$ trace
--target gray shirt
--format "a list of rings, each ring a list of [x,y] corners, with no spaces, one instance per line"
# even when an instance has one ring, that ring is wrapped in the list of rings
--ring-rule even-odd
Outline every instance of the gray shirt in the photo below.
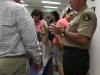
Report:
[[[29,55],[30,53],[32,57],[34,62],[38,64],[39,62],[40,64],[40,58],[39,53],[40,55],[40,49],[39,44],[37,40],[36,31],[34,21],[31,17],[29,13],[26,9],[25,7],[18,3],[14,2],[14,0],[0,0],[0,57],[11,56],[25,55],[29,53]]]

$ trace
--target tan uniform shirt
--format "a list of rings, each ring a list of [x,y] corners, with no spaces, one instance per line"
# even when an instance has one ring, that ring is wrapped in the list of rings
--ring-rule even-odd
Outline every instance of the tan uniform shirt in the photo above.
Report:
[[[87,5],[84,5],[77,13],[77,14],[74,18],[69,24],[66,30],[67,31],[79,34],[80,35],[85,36],[89,38],[90,38],[90,39],[87,44],[84,45],[77,43],[74,42],[65,37],[63,38],[63,42],[65,46],[77,47],[83,49],[89,49],[90,48],[91,40],[93,36],[93,34],[96,28],[97,24],[97,19],[95,14],[90,8],[89,9]]]

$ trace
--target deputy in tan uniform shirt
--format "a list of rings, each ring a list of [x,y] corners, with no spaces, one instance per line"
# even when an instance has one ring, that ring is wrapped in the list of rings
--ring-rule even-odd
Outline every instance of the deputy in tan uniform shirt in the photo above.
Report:
[[[51,25],[49,30],[54,34],[56,33],[57,34],[64,36],[63,40],[64,48],[63,61],[64,75],[86,75],[87,71],[88,73],[89,67],[89,59],[90,59],[88,51],[90,47],[91,41],[97,25],[97,19],[95,13],[87,6],[86,1],[87,0],[68,0],[70,5],[71,6],[73,10],[77,11],[77,14],[69,24],[65,32],[64,30],[63,30],[61,26]]]
[[[83,45],[79,43],[74,42],[65,37],[63,40],[64,45],[73,47],[77,47],[83,49],[89,49],[90,47],[91,39],[93,36],[93,34],[96,28],[97,22],[96,16],[92,10],[87,7],[87,5],[84,5],[78,12],[77,14],[71,22],[69,23],[68,28],[69,29],[65,30],[73,33],[78,33],[76,34],[81,35],[87,37],[89,39],[88,43],[87,43]]]

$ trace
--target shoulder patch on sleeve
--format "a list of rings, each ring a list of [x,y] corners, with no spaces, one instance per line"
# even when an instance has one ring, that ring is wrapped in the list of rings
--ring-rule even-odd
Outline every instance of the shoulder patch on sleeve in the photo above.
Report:
[[[92,24],[90,22],[86,22],[86,21],[81,24],[84,26],[90,26]]]
[[[86,14],[82,15],[82,18],[80,18],[84,21],[90,21],[92,18],[93,17],[89,14]]]

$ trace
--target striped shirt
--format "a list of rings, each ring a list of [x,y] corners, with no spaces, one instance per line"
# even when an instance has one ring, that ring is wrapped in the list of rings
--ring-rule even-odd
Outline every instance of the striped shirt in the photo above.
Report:
[[[37,39],[35,26],[34,22],[29,13],[24,6],[18,3],[14,2],[14,0],[0,0],[0,57],[10,56],[14,56],[25,55],[29,53],[32,57],[34,62],[38,64],[40,63],[40,55],[39,57],[40,51],[39,44]]]

